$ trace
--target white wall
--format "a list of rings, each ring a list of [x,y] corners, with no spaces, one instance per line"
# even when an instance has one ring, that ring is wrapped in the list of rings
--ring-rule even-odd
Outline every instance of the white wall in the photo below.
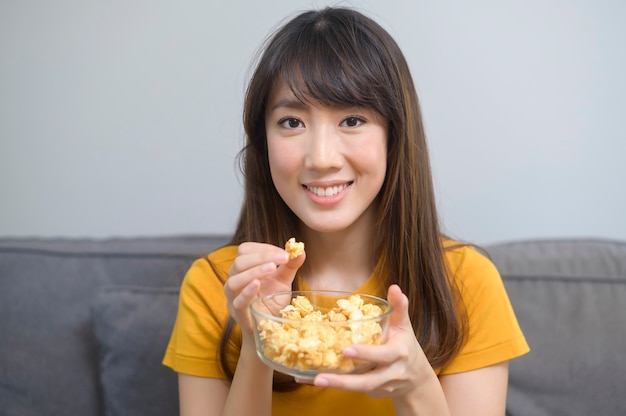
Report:
[[[98,2],[4,0],[0,5],[0,236],[32,236],[97,237],[230,232],[235,225],[241,192],[234,156],[242,143],[241,107],[251,59],[267,34],[284,18],[302,9],[333,3],[328,1],[193,1],[183,2],[142,0]],[[442,218],[450,234],[480,243],[535,237],[598,237],[626,239],[626,125],[623,114],[626,107],[626,4],[620,0],[434,1],[353,1],[345,4],[358,6],[388,28],[406,52],[419,90],[431,147]]]

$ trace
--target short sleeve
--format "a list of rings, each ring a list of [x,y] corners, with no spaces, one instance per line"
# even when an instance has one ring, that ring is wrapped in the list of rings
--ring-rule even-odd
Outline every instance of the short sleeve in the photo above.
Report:
[[[218,348],[224,327],[228,319],[228,313],[223,284],[234,255],[234,249],[229,247],[219,250],[206,258],[196,260],[186,274],[181,286],[176,321],[162,363],[177,372],[196,376],[220,378],[224,377],[219,363]],[[234,366],[239,348],[237,344],[240,334],[236,333],[229,346],[229,362]]]
[[[447,256],[449,263],[450,269],[458,286],[467,312],[469,328],[467,340],[458,354],[449,364],[438,372],[441,375],[468,371],[484,367],[515,358],[528,352],[529,348],[517,320],[500,275],[496,268],[491,261],[472,247],[464,246],[449,251]]]

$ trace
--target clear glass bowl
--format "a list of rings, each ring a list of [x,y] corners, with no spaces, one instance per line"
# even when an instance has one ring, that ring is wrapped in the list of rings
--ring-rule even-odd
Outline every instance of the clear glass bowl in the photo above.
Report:
[[[360,373],[373,368],[374,364],[368,361],[354,359],[343,356],[342,352],[345,347],[356,344],[380,344],[386,341],[387,333],[392,309],[387,300],[375,296],[333,291],[290,291],[257,297],[250,305],[257,351],[258,355],[264,362],[277,371],[302,379],[311,379],[320,373]]]

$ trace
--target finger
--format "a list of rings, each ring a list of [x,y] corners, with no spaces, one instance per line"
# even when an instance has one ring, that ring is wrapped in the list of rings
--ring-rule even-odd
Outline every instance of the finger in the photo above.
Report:
[[[235,294],[241,291],[246,286],[255,280],[262,279],[275,271],[277,267],[275,263],[269,262],[270,263],[265,263],[231,276],[227,281],[225,285],[225,291],[227,295]]]
[[[343,349],[342,353],[344,357],[360,360],[369,361],[376,364],[390,364],[397,360],[399,353],[394,344],[373,345],[355,344]]]
[[[374,371],[366,374],[330,374],[328,373],[318,374],[313,381],[313,385],[317,387],[325,387],[353,391],[370,391],[377,387],[380,381],[380,376]]]
[[[289,260],[289,256],[283,249],[269,244],[251,243],[242,243],[238,248],[237,254],[230,269],[230,275],[234,275],[262,264],[267,263],[274,263],[277,265],[286,264]]]
[[[412,327],[408,311],[408,298],[401,290],[399,286],[394,284],[389,287],[387,298],[393,309],[390,321],[391,326],[402,329],[407,329]]]
[[[294,279],[296,275],[298,270],[303,264],[306,258],[306,254],[305,253],[295,258],[290,260],[279,268],[277,279],[285,284],[290,286]]]
[[[229,277],[225,288],[227,295],[233,296],[255,279],[261,279],[275,272],[278,265],[288,262],[288,254],[282,249],[272,245],[268,244],[246,242],[239,245],[237,254],[229,271]]]
[[[295,377],[294,380],[296,383],[301,384],[308,384],[313,385],[313,379],[307,378],[303,378]]]
[[[259,280],[253,280],[233,299],[232,304],[234,308],[240,310],[247,309],[251,302],[257,295],[261,285]]]

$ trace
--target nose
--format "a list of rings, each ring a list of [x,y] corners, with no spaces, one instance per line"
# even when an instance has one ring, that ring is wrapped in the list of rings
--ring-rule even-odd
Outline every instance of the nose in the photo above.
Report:
[[[308,131],[307,144],[307,149],[305,159],[305,168],[313,170],[321,170],[341,167],[342,160],[340,148],[340,137],[331,126],[319,126]]]

